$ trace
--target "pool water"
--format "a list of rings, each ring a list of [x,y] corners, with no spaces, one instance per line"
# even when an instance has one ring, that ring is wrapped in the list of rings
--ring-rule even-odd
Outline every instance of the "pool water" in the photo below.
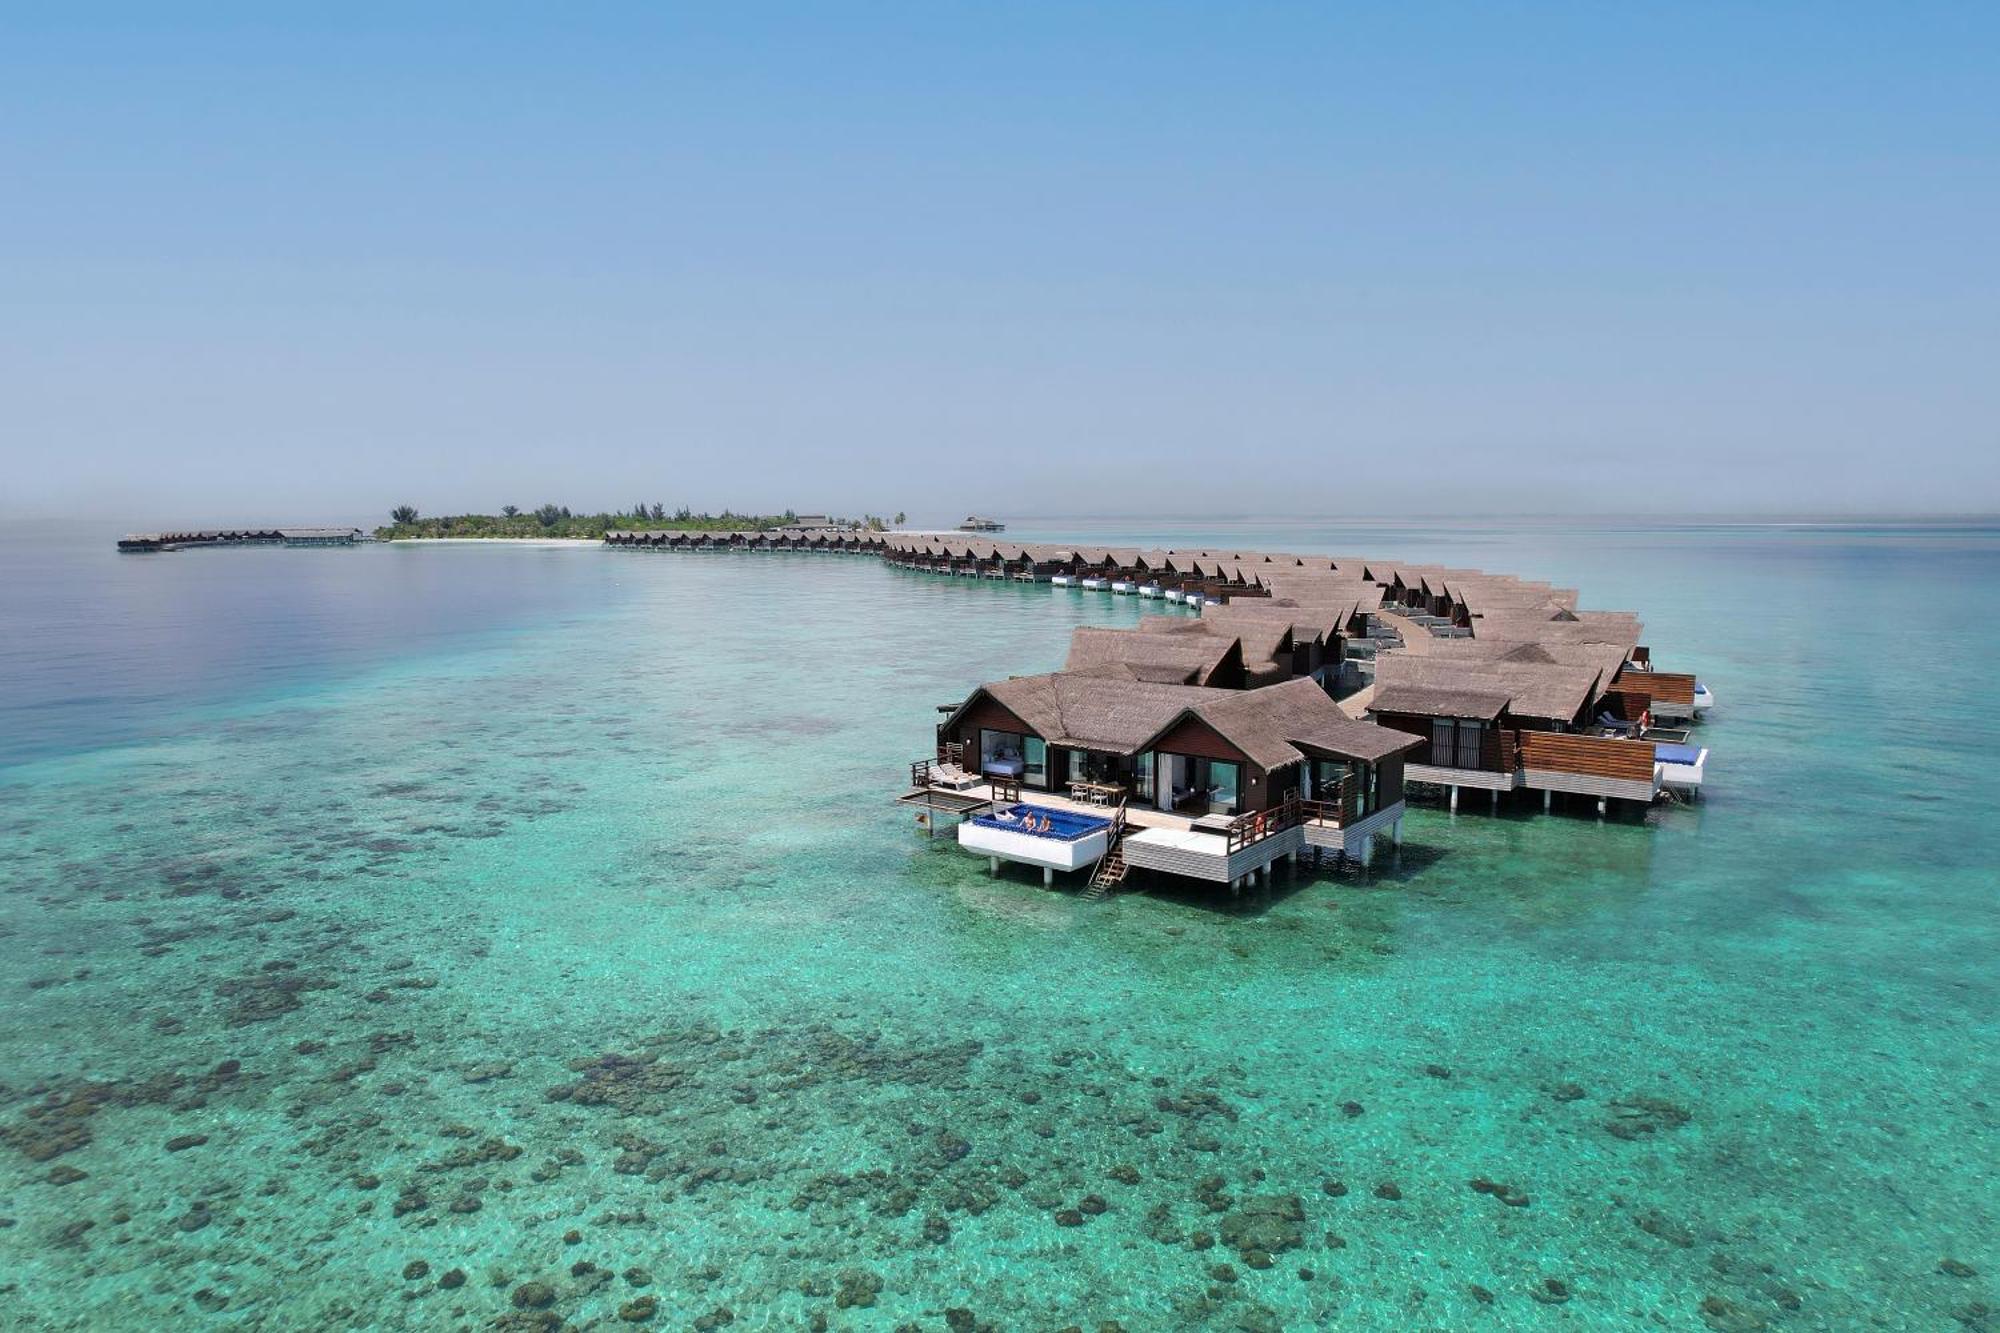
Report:
[[[976,817],[972,822],[989,827],[1064,841],[1072,841],[1106,829],[1110,826],[1110,820],[1069,811],[1026,804],[1016,804],[1003,811]],[[1022,820],[1047,821],[1048,828],[1023,828]]]

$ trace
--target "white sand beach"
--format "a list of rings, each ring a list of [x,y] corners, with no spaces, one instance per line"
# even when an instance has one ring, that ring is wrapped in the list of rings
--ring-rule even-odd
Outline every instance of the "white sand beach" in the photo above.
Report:
[[[447,538],[389,538],[384,544],[419,546],[464,545],[492,545],[505,544],[538,547],[599,547],[603,545],[602,540],[582,538],[451,537]]]

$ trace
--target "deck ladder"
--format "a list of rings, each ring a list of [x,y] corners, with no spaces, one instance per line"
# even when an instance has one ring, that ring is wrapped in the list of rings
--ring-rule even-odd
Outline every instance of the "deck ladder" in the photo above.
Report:
[[[1113,817],[1106,844],[1106,851],[1096,864],[1090,882],[1081,896],[1082,900],[1094,902],[1103,899],[1124,879],[1128,868],[1122,853],[1122,840],[1126,830],[1125,803],[1122,799]]]

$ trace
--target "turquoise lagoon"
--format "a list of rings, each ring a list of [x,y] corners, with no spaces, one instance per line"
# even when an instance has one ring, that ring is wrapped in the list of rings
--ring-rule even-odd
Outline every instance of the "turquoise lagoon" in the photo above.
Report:
[[[1708,801],[1625,823],[1533,813],[1413,813],[1402,853],[1365,876],[1283,875],[1263,898],[1159,892],[1089,906],[928,839],[890,799],[944,703],[984,678],[1056,665],[1072,625],[1134,620],[1132,599],[919,576],[840,556],[695,556],[502,546],[112,555],[106,532],[14,539],[0,611],[0,1320],[13,1329],[562,1327],[945,1329],[1984,1328],[2000,1303],[1995,1133],[2000,733],[1987,688],[2000,639],[2000,533],[1987,525],[1097,523],[1009,533],[1367,553],[1484,566],[1580,586],[1587,605],[1638,609],[1661,662],[1695,669],[1717,690]]]

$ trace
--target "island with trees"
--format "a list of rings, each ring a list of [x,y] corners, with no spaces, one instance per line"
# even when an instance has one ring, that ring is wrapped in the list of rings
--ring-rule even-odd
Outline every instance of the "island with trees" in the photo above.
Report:
[[[746,514],[727,509],[718,514],[683,507],[670,511],[663,503],[636,504],[628,510],[575,513],[569,506],[547,503],[528,510],[509,504],[498,514],[464,514],[423,516],[415,505],[401,504],[390,510],[390,523],[376,528],[373,535],[380,540],[493,538],[497,539],[560,538],[599,540],[610,531],[660,529],[699,531],[763,531],[806,526],[882,532],[905,521],[901,512],[889,520],[870,514],[857,519],[817,515],[802,516],[791,510],[778,514]]]

